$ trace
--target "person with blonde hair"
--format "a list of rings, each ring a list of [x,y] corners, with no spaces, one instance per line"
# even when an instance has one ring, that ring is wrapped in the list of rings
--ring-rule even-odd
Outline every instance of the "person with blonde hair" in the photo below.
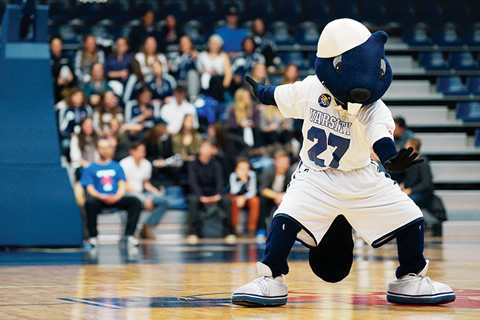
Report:
[[[231,132],[242,137],[245,143],[252,147],[258,145],[258,133],[257,133],[259,126],[259,113],[258,108],[254,104],[250,92],[244,88],[238,88],[234,96],[234,101],[228,112],[228,125]],[[256,135],[257,139],[254,139]]]

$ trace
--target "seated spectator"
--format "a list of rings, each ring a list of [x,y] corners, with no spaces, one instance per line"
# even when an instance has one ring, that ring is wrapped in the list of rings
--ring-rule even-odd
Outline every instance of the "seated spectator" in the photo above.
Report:
[[[291,119],[285,119],[279,110],[277,106],[259,104],[258,107],[260,111],[260,126],[262,144],[267,157],[272,157],[275,151],[275,150],[282,149],[288,152],[291,152],[292,127],[292,123]]]
[[[230,56],[232,58],[241,51],[241,46],[244,39],[248,36],[248,32],[246,29],[238,27],[238,21],[239,19],[238,10],[234,5],[228,8],[225,16],[225,20],[226,24],[214,31],[222,38],[224,45],[224,49]]]
[[[238,54],[232,61],[232,70],[233,76],[232,87],[233,91],[239,87],[243,85],[245,75],[250,75],[255,65],[260,63],[265,65],[265,59],[263,55],[254,51],[255,49],[255,43],[251,37],[248,37],[243,40],[242,47],[243,51]]]
[[[400,187],[420,208],[428,210],[424,212],[425,220],[427,226],[432,227],[434,235],[441,235],[441,223],[447,219],[445,209],[441,199],[434,194],[434,185],[429,162],[427,158],[422,156],[420,152],[421,148],[421,141],[416,138],[409,138],[405,144],[405,148],[413,147],[414,152],[418,152],[418,158],[424,159],[425,161],[406,170],[400,182]]]
[[[162,29],[159,42],[159,46],[162,51],[168,53],[174,51],[176,47],[179,43],[179,41],[183,34],[183,31],[181,27],[177,22],[175,16],[171,15],[167,15],[165,19],[165,24]]]
[[[140,64],[140,68],[145,81],[148,82],[153,78],[153,72],[152,67],[155,61],[159,61],[162,65],[164,73],[168,73],[168,67],[167,60],[164,54],[157,51],[157,40],[152,36],[150,36],[145,39],[144,44],[141,51],[135,54],[135,58],[138,62]]]
[[[221,164],[214,158],[215,148],[211,141],[205,139],[200,146],[197,158],[189,164],[188,175],[190,193],[187,197],[188,207],[187,234],[188,234],[187,241],[190,243],[196,243],[201,235],[202,223],[201,209],[209,210],[207,212],[215,211],[215,217],[220,220],[223,226],[223,234],[227,236],[226,241],[234,240],[235,236],[232,233],[229,215],[230,205],[228,197],[223,193],[223,182]]]
[[[292,64],[288,64],[285,68],[284,72],[283,73],[282,80],[281,84],[292,84],[300,80],[298,67],[296,65]]]
[[[128,195],[132,195],[138,198],[142,202],[144,210],[151,211],[150,216],[146,219],[140,232],[141,239],[155,239],[155,228],[168,208],[169,204],[162,191],[155,187],[150,181],[152,174],[152,165],[149,161],[145,159],[146,153],[146,148],[143,143],[137,141],[130,146],[130,155],[119,162],[124,171],[126,176],[127,184],[126,190]]]
[[[87,219],[87,227],[89,235],[89,243],[94,247],[98,245],[97,216],[105,208],[114,208],[126,210],[128,214],[126,226],[123,241],[129,246],[138,246],[138,240],[132,235],[134,235],[142,207],[140,200],[134,196],[126,195],[126,191],[127,185],[124,171],[117,161],[112,160],[114,149],[108,140],[102,138],[97,141],[97,150],[100,158],[82,171],[81,184],[86,190],[86,198],[85,207]]]
[[[239,158],[237,161],[235,171],[230,174],[229,181],[230,191],[229,195],[231,204],[231,210],[230,208],[232,229],[236,231],[239,221],[240,210],[246,206],[248,207],[248,226],[247,228],[249,236],[255,236],[255,234],[258,222],[260,210],[260,201],[257,195],[257,180],[255,171],[251,170],[248,158]]]
[[[175,134],[179,133],[183,123],[186,114],[191,114],[193,117],[193,125],[196,130],[199,126],[198,118],[195,106],[190,103],[186,100],[186,91],[185,87],[181,86],[177,86],[174,92],[174,99],[171,99],[171,101],[163,106],[161,110],[161,117],[167,124],[167,129],[170,134]]]
[[[197,65],[200,74],[201,86],[203,92],[221,102],[225,101],[225,92],[230,86],[232,78],[231,64],[229,56],[222,50],[223,41],[221,37],[215,34],[209,37],[206,51],[202,51],[198,56]]]
[[[235,170],[236,162],[237,158],[247,156],[250,149],[248,145],[244,142],[242,138],[229,132],[227,127],[223,122],[217,121],[208,127],[208,137],[214,142],[217,152],[216,157],[222,165],[224,173],[224,181],[228,183],[230,174]]]
[[[96,63],[105,64],[105,56],[103,51],[98,49],[96,43],[96,39],[94,35],[87,35],[84,40],[82,48],[77,51],[75,58],[75,74],[79,82],[79,85],[82,86],[90,81],[91,76],[90,73],[93,65]]]
[[[108,90],[112,90],[108,83],[106,79],[105,74],[104,66],[99,63],[95,63],[92,67],[90,81],[84,85],[84,89],[85,95],[90,104],[95,107],[100,102],[101,96],[104,92]]]
[[[266,30],[264,21],[260,18],[258,18],[253,21],[252,26],[251,35],[255,43],[255,51],[262,54],[265,58],[266,67],[274,69],[279,64],[280,60],[277,55],[277,48],[275,40],[272,34]]]
[[[73,68],[72,63],[68,57],[63,54],[63,43],[60,37],[53,37],[50,42],[50,52],[51,56],[50,60],[52,72],[52,76],[54,92],[55,102],[58,102],[63,99],[68,95],[68,91],[75,85],[75,78],[73,72]]]
[[[124,118],[123,111],[118,105],[118,99],[115,95],[113,91],[107,89],[102,95],[99,103],[95,110],[93,115],[94,125],[95,131],[100,135],[105,136],[110,130],[110,123],[112,119],[117,119],[120,124],[124,124]]]
[[[290,157],[284,150],[279,150],[275,153],[274,160],[274,167],[268,168],[262,173],[260,181],[260,216],[257,231],[257,241],[262,242],[265,240],[267,226],[270,222],[275,211],[281,202],[291,178],[292,171],[290,169]]]
[[[139,90],[137,99],[128,102],[125,107],[125,123],[133,123],[142,125],[144,131],[153,128],[155,124],[155,119],[160,118],[160,104],[157,100],[152,100],[152,93],[150,89],[146,86]]]
[[[172,139],[173,145],[173,150],[174,154],[179,155],[184,163],[187,163],[193,161],[198,153],[198,150],[202,141],[202,136],[194,127],[194,120],[192,114],[186,114],[184,118],[183,124],[181,129],[178,134],[173,135]]]
[[[77,126],[86,118],[92,116],[92,111],[91,107],[87,104],[85,96],[83,91],[79,88],[73,88],[70,92],[69,96],[65,99],[65,103],[59,111],[59,129],[61,138],[62,154],[68,150],[70,143],[70,139],[72,135],[75,131]]]
[[[134,52],[138,52],[141,48],[142,45],[147,37],[151,37],[155,38],[157,42],[161,40],[161,35],[159,31],[157,31],[154,25],[155,19],[155,15],[154,11],[150,10],[145,10],[141,16],[141,20],[139,24],[132,27],[128,38],[129,38],[131,46],[131,50]]]
[[[152,180],[156,186],[161,183],[166,184],[171,184],[180,185],[180,171],[183,164],[180,157],[173,154],[173,144],[171,135],[168,133],[166,124],[161,118],[156,121],[155,126],[144,134],[143,138],[147,151],[147,159],[153,163],[153,175]]]
[[[194,101],[200,92],[200,80],[198,71],[196,67],[198,52],[194,47],[192,39],[188,36],[184,34],[180,39],[178,52],[173,53],[170,62],[170,71],[174,76],[178,84],[186,87],[189,101]]]
[[[133,54],[129,52],[129,46],[128,39],[124,37],[119,37],[116,41],[115,49],[112,54],[108,58],[105,65],[105,72],[109,80],[113,80],[118,81],[123,84],[125,83],[128,77],[129,73],[129,65],[133,58]]]
[[[395,117],[394,120],[395,124],[394,135],[394,141],[398,149],[404,148],[405,144],[409,139],[414,137],[414,132],[407,128],[407,127],[405,119],[402,117]]]
[[[238,88],[234,96],[234,101],[228,112],[228,125],[230,132],[242,137],[244,142],[251,147],[260,147],[259,130],[259,110],[253,102],[250,92],[244,88]]]
[[[71,164],[74,171],[76,180],[80,180],[81,174],[84,168],[88,167],[97,157],[96,142],[98,137],[93,127],[93,121],[91,117],[87,117],[81,122],[80,127],[80,132],[73,134],[71,139],[70,146],[70,154]]]
[[[419,207],[428,209],[430,207],[433,195],[434,187],[431,171],[428,159],[421,157],[420,151],[421,143],[419,139],[411,138],[406,141],[404,148],[412,147],[414,151],[419,153],[417,159],[420,158],[424,159],[425,161],[406,170],[400,185],[402,189]]]
[[[151,80],[146,84],[152,92],[154,100],[161,104],[168,103],[170,97],[171,97],[176,86],[176,83],[173,77],[163,72],[163,68],[162,64],[158,61],[154,61],[152,65],[152,71],[153,71]]]
[[[128,66],[129,70],[129,74],[124,85],[123,89],[122,100],[124,106],[131,100],[135,100],[140,89],[147,85],[144,80],[140,65],[138,61],[133,58]]]

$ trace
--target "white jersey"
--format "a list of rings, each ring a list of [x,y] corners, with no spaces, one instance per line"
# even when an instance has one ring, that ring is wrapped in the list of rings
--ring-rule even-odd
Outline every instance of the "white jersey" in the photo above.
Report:
[[[316,76],[312,75],[297,83],[278,86],[274,92],[274,97],[279,109],[284,116],[290,118],[305,119],[302,129],[304,140],[300,153],[300,157],[304,165],[309,168],[318,171],[333,168],[344,171],[349,171],[365,167],[370,164],[371,148],[375,142],[384,137],[393,139],[394,123],[391,112],[384,103],[380,100],[369,106],[360,108],[356,115],[351,115],[339,105],[337,105],[332,95],[321,83]]]

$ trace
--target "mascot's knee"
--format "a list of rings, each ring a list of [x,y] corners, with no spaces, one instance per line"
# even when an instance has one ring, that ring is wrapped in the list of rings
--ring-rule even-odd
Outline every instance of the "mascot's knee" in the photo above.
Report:
[[[301,226],[295,219],[291,217],[286,214],[278,214],[276,215],[275,215],[271,223],[269,232],[273,231],[274,230],[283,230],[284,232],[297,234],[301,231],[302,227]]]

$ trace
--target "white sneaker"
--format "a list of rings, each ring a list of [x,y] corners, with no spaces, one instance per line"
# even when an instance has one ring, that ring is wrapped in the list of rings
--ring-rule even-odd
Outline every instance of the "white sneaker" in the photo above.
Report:
[[[98,241],[97,237],[90,237],[88,241],[89,244],[93,247],[97,247],[98,245]]]
[[[257,267],[260,277],[249,283],[239,288],[233,293],[232,300],[233,304],[245,306],[267,306],[265,307],[285,305],[288,299],[288,286],[283,281],[283,276],[279,276],[275,278],[272,277],[272,273],[269,267],[262,263],[257,262]]]
[[[388,284],[387,299],[389,302],[397,304],[410,304],[433,305],[449,303],[455,300],[456,296],[452,289],[447,285],[439,282],[433,281],[425,275],[427,271],[429,262],[427,259],[427,263],[424,269],[418,274],[411,273],[400,278],[392,281]]]
[[[130,235],[128,237],[127,235],[124,239],[125,244],[129,247],[135,247],[139,245],[139,242],[134,236]]]

